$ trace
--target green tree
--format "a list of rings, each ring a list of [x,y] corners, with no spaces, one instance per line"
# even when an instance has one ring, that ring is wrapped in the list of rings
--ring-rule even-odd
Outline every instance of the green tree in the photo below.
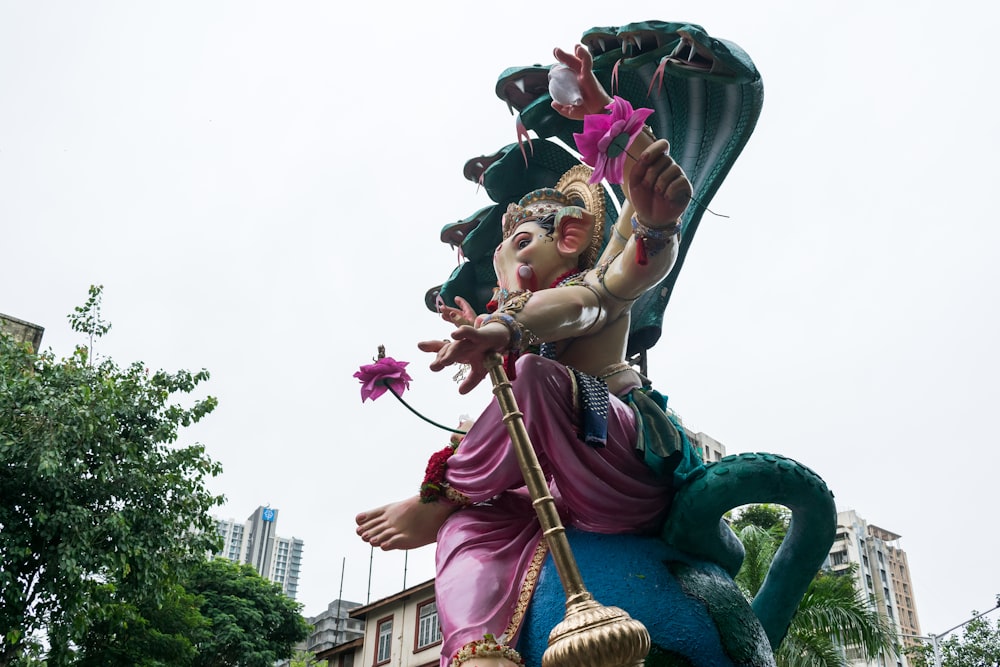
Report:
[[[767,574],[779,543],[773,534],[755,524],[745,524],[736,534],[744,546],[745,556],[740,570],[735,579],[737,583],[749,599],[753,599],[759,591]]]
[[[101,607],[102,614],[90,624],[85,635],[78,644],[78,650],[73,663],[75,667],[103,667],[107,665],[128,665],[136,667],[185,667],[193,664],[197,654],[197,644],[207,639],[211,631],[210,623],[200,612],[201,598],[187,591],[181,584],[174,584],[161,594],[153,596],[135,592],[124,600],[106,600]]]
[[[179,428],[198,422],[215,408],[215,398],[196,399],[189,408],[172,402],[176,394],[188,394],[209,377],[207,371],[150,372],[139,362],[122,368],[109,359],[90,364],[89,348],[109,328],[99,317],[101,288],[91,288],[90,299],[71,319],[75,330],[90,337],[90,346],[78,348],[69,358],[57,360],[50,351],[38,353],[0,334],[0,662],[0,667],[28,661],[45,636],[45,659],[50,667],[69,664],[91,625],[135,619],[137,593],[150,604],[160,604],[189,564],[197,562],[218,540],[209,511],[223,501],[205,488],[205,480],[220,473],[220,467],[206,456],[202,445],[175,446]]]
[[[972,615],[974,619],[967,624],[961,636],[953,635],[942,641],[939,647],[942,667],[1000,667],[1000,617],[993,624],[984,615],[973,610]],[[907,653],[914,667],[934,667],[935,663],[933,648],[929,642],[917,647],[908,649]],[[1000,596],[998,596],[998,606],[992,609],[1000,608]]]
[[[238,565],[224,559],[216,559],[202,563],[193,573],[186,590],[201,597],[200,613],[210,622],[211,633],[197,644],[197,654],[191,664],[197,667],[270,667],[277,661],[292,657],[295,644],[307,638],[311,628],[301,614],[301,605],[284,595],[280,586],[261,577],[249,564]]]
[[[103,286],[97,286],[91,285],[88,292],[88,299],[82,306],[74,307],[74,312],[67,316],[71,324],[72,330],[78,333],[85,333],[88,337],[88,357],[91,361],[95,358],[94,349],[94,340],[102,337],[110,331],[112,325],[101,318],[101,310],[103,291]]]
[[[279,586],[263,578],[248,564],[239,565],[223,559],[203,560],[189,570],[181,585],[176,585],[158,602],[135,596],[140,601],[135,605],[109,606],[117,615],[92,624],[81,645],[74,665],[78,667],[100,667],[106,665],[132,665],[144,667],[264,667],[293,656],[293,646],[307,637],[311,628],[300,614],[300,605],[284,595]]]
[[[732,527],[738,533],[748,525],[753,525],[765,531],[772,531],[780,538],[784,538],[790,518],[790,513],[788,509],[782,506],[774,504],[754,504],[742,508],[731,520]]]
[[[290,662],[290,667],[328,667],[328,660],[321,660],[317,661],[314,653],[307,651],[296,651]]]
[[[895,652],[895,632],[889,622],[869,606],[862,592],[857,589],[851,572],[839,574],[820,571],[811,583],[792,620],[787,633],[775,655],[778,667],[846,667],[846,661],[839,647],[854,646],[870,661],[874,661],[880,654]],[[771,523],[766,519],[775,515],[768,510],[751,513],[758,519],[764,518],[763,526],[757,521],[744,521],[737,535],[743,543],[746,553],[744,564],[736,578],[737,583],[751,600],[759,591],[782,538],[787,533],[787,512],[779,523]]]

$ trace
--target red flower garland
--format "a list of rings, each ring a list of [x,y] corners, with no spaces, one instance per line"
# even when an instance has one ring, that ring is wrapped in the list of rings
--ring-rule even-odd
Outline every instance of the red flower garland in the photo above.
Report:
[[[429,503],[434,502],[440,498],[444,491],[444,478],[447,467],[447,462],[457,448],[457,444],[448,446],[431,456],[426,467],[424,479],[420,489],[420,499],[422,503]]]

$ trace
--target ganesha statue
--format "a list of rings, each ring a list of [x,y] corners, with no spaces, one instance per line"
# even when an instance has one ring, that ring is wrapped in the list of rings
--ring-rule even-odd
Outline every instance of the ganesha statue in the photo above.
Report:
[[[418,494],[357,515],[357,533],[381,549],[408,549],[436,542],[436,593],[443,635],[441,667],[527,665],[770,665],[796,607],[832,543],[836,515],[830,491],[810,469],[776,454],[744,454],[705,464],[684,428],[646,376],[646,354],[659,337],[662,314],[701,215],[751,133],[761,101],[761,81],[745,52],[691,24],[646,22],[589,31],[572,51],[555,50],[555,66],[514,69],[502,74],[496,90],[518,113],[519,143],[467,163],[465,175],[485,187],[495,204],[444,228],[442,240],[461,246],[467,261],[428,296],[428,303],[451,328],[449,337],[421,341],[417,347],[433,356],[432,371],[464,366],[459,392],[469,392],[489,375],[498,398],[449,447],[435,455]],[[761,591],[750,604],[732,582],[744,558],[742,547],[722,517],[729,509],[753,502],[779,502],[793,510],[790,530]],[[566,632],[563,608],[596,608],[585,627]],[[572,644],[570,653],[554,658],[553,636]],[[612,617],[637,635],[611,632]]]

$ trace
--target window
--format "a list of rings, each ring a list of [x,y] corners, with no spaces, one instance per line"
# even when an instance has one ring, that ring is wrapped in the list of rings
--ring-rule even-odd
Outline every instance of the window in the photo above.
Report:
[[[386,663],[390,660],[391,654],[392,633],[393,625],[392,617],[380,620],[377,626],[377,644],[375,658],[375,665]]]
[[[430,600],[418,606],[418,623],[415,650],[421,650],[442,641],[442,635],[440,630],[439,621],[435,600]]]

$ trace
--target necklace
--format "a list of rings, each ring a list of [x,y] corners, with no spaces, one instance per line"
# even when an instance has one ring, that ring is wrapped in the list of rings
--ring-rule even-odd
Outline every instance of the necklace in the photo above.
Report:
[[[567,271],[554,280],[550,286],[552,288],[573,284],[574,280],[577,279],[586,274],[586,271],[580,271],[576,269]]]

